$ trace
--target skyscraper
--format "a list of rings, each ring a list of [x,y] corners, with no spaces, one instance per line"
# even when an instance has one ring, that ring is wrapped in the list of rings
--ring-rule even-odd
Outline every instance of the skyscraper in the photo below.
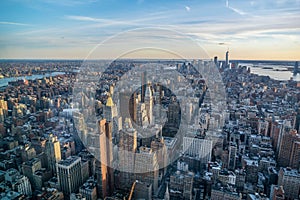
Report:
[[[46,143],[45,152],[47,156],[48,162],[48,167],[54,175],[56,172],[56,163],[58,163],[61,159],[61,154],[60,143],[57,139],[57,136],[50,134],[47,142]]]
[[[294,71],[294,75],[300,72],[299,71],[298,61],[295,62]]]
[[[141,102],[144,102],[144,99],[147,86],[147,73],[145,70],[143,73],[142,71],[141,78],[141,86],[142,84],[141,89]]]
[[[229,67],[229,51],[226,51],[226,56],[225,67]]]
[[[108,122],[104,119],[100,120],[99,124],[100,136],[100,158],[101,162],[102,188],[102,197],[104,198],[112,194],[114,187],[114,178],[112,164],[113,166],[113,160],[112,139],[112,122]]]
[[[218,62],[218,57],[216,55],[214,58],[214,63],[216,67],[219,67]]]
[[[65,195],[69,195],[74,192],[78,190],[82,183],[82,175],[81,162],[81,158],[76,156],[71,156],[64,160],[59,161],[56,165],[57,169],[57,176],[59,184],[60,189]]]
[[[132,95],[131,92],[121,92],[119,93],[120,107],[120,114],[122,118],[122,119],[131,118],[133,122],[136,122],[136,102],[136,95],[135,91]]]
[[[135,155],[137,148],[137,131],[132,127],[131,120],[130,118],[126,118],[125,121],[123,129],[120,132],[120,138],[118,154],[118,164],[120,172],[120,185],[122,185],[122,187],[131,186],[127,184],[131,184],[135,180],[132,173],[134,172],[135,159]]]
[[[153,124],[153,97],[151,89],[150,84],[148,84],[147,88],[146,88],[144,100],[147,114],[149,122],[149,124]]]
[[[291,164],[294,166],[299,166],[299,160],[296,159],[299,158],[299,146],[298,142],[300,142],[300,136],[298,135],[296,130],[291,130],[291,131],[284,133],[282,137],[280,146],[279,146],[278,165],[282,167],[287,167]]]
[[[235,169],[236,163],[237,148],[236,145],[230,145],[229,147],[228,164],[228,169],[233,170]]]

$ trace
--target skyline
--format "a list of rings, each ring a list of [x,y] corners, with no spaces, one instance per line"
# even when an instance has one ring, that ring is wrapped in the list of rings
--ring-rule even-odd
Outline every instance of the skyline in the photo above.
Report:
[[[142,0],[132,1],[102,0],[76,1],[66,0],[58,2],[52,0],[26,1],[13,0],[1,2],[0,25],[1,38],[0,43],[0,59],[81,59],[86,58],[91,50],[103,41],[123,32],[129,32],[134,29],[141,30],[145,27],[150,27],[177,32],[199,45],[203,52],[197,54],[197,48],[191,48],[182,41],[175,47],[184,51],[183,55],[190,55],[186,58],[214,57],[218,56],[221,60],[225,58],[225,53],[229,48],[231,60],[300,60],[299,48],[300,42],[300,0],[250,1],[225,0],[201,1],[190,0],[184,1],[166,1],[162,2]],[[170,41],[178,41],[178,35],[161,35],[154,33],[133,35],[132,39],[139,44],[162,44],[167,36]],[[114,57],[111,52],[118,53],[114,50],[123,45],[122,41],[116,41],[100,58],[107,58]],[[154,53],[150,55],[140,52],[131,58],[173,58],[171,57],[161,57],[160,53]],[[172,43],[165,43],[163,47],[168,50]],[[124,49],[132,49],[131,45],[125,44]]]

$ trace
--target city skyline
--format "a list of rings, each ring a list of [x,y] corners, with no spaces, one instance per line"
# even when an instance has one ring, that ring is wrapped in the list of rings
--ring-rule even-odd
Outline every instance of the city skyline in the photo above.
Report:
[[[103,41],[121,32],[126,32],[136,29],[140,30],[144,28],[155,27],[176,32],[198,45],[205,53],[198,53],[197,49],[187,47],[182,43],[177,45],[192,58],[204,57],[211,58],[216,56],[225,61],[225,52],[229,49],[230,59],[251,60],[300,60],[300,56],[298,52],[300,45],[300,29],[299,22],[300,0],[254,1],[221,0],[207,1],[166,1],[162,2],[142,0],[132,1],[113,1],[103,0],[75,1],[65,0],[57,2],[52,0],[28,1],[3,1],[1,6],[0,23],[1,40],[0,45],[0,59],[83,59],[87,57],[94,47]],[[147,34],[133,35],[135,42],[145,44],[159,43],[165,40],[165,36],[152,32]],[[179,58],[168,53],[163,54],[159,51],[150,53],[147,51],[129,55],[129,58]],[[108,58],[113,57],[111,53],[118,46],[125,45],[121,42],[115,44],[98,58]],[[170,35],[168,39],[178,40],[177,34]],[[126,44],[126,48],[131,49],[130,45]],[[168,44],[163,45],[167,50]]]

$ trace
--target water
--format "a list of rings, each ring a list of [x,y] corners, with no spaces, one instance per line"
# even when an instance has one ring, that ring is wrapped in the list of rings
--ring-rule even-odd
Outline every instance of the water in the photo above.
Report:
[[[24,76],[16,77],[4,78],[0,79],[0,87],[2,87],[7,86],[9,82],[13,82],[14,81],[26,79],[26,80],[30,80],[41,79],[45,77],[55,76],[58,75],[62,75],[66,73],[63,72],[55,72],[51,73],[46,73],[43,75],[38,75]]]
[[[292,71],[291,70],[294,66],[273,65],[271,64],[262,64],[254,65],[251,63],[239,63],[239,65],[250,67],[251,73],[259,75],[268,76],[272,79],[276,80],[280,80],[284,81],[289,80],[292,78],[294,79],[292,80],[300,81],[300,74],[298,74],[294,76]]]

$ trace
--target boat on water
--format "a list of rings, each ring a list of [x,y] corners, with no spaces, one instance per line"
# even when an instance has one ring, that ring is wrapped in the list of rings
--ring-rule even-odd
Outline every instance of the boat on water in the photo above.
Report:
[[[273,67],[262,67],[262,69],[273,69]]]

